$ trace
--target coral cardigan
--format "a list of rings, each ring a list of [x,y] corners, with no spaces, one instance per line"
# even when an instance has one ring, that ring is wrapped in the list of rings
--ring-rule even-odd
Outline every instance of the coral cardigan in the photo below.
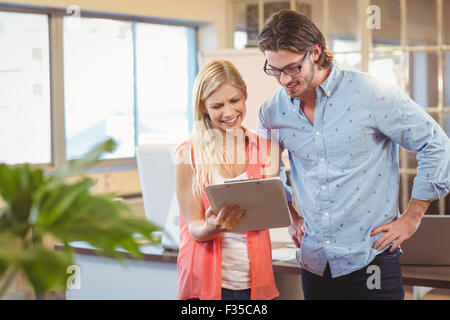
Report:
[[[178,278],[178,299],[198,298],[202,300],[221,300],[222,271],[222,247],[220,233],[213,239],[206,241],[196,241],[191,235],[180,211],[180,245],[177,264]],[[247,231],[247,245],[250,263],[251,287],[251,300],[273,299],[279,295],[275,283],[272,265],[271,243],[268,230]],[[268,144],[267,140],[243,128],[249,141],[246,151],[248,155],[249,161],[247,172],[249,179],[261,178],[262,167],[267,156]],[[205,192],[203,188],[202,199],[203,206],[205,213],[210,205]],[[190,146],[189,140],[186,143]]]

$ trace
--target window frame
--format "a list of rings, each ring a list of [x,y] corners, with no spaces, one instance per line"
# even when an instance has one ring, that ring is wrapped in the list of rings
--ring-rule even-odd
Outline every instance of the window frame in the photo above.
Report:
[[[51,162],[47,164],[35,164],[31,163],[32,166],[40,168],[48,172],[54,171],[62,166],[66,161],[65,111],[64,78],[63,18],[70,16],[65,8],[57,8],[41,6],[14,4],[2,4],[0,6],[0,11],[9,12],[37,14],[44,14],[48,16],[50,81],[51,147]],[[188,59],[193,62],[193,66],[189,65],[189,85],[187,89],[191,90],[198,68],[197,54],[198,48],[198,30],[200,26],[198,23],[186,20],[161,18],[115,13],[86,10],[81,10],[80,15],[81,18],[95,18],[106,19],[129,22],[134,25],[137,23],[145,23],[187,27],[192,29],[194,34],[190,33],[188,44]],[[124,158],[99,160],[88,172],[97,172],[136,169],[137,167],[136,156]],[[193,119],[189,118],[192,107],[189,100],[187,113],[188,117],[189,128],[191,129]],[[135,117],[137,114],[136,97],[133,97],[134,113]],[[136,128],[137,119],[134,119],[135,130]],[[134,142],[136,142],[136,133]],[[189,91],[189,95],[193,94]]]

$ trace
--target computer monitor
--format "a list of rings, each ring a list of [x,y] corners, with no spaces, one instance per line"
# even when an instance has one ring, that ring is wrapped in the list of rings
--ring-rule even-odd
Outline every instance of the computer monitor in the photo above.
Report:
[[[141,144],[136,149],[136,156],[146,217],[150,221],[165,229],[162,238],[162,246],[168,249],[177,249],[179,245],[179,209],[175,191],[175,164],[172,158],[172,154],[176,145],[148,144]]]
[[[404,264],[421,265],[450,265],[450,215],[424,215],[418,229],[413,235],[413,236],[400,245],[401,246],[403,253],[400,257],[400,263]]]

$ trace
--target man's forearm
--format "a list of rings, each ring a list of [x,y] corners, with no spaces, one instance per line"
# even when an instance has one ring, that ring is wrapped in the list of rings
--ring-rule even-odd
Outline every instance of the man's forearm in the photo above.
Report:
[[[303,218],[300,212],[295,206],[292,202],[288,202],[288,205],[290,213],[292,218],[293,224],[304,221],[303,220]]]
[[[407,215],[409,219],[410,218],[417,221],[420,221],[422,217],[425,213],[430,205],[431,201],[425,201],[412,198],[411,198],[407,208],[404,213],[404,215]]]
[[[288,231],[294,243],[297,248],[300,248],[302,242],[303,236],[306,232],[303,225],[304,221],[304,220],[300,212],[295,206],[292,202],[288,202],[288,205],[292,219],[292,223],[290,227],[289,226]]]

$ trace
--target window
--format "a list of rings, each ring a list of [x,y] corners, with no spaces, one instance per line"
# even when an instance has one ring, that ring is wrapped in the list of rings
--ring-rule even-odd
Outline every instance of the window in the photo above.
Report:
[[[82,18],[78,27],[74,28],[68,19],[64,21],[64,54],[66,133],[66,151],[67,159],[79,157],[93,146],[109,137],[113,137],[118,143],[118,149],[113,153],[106,156],[107,159],[132,158],[135,154],[135,147],[142,143],[178,143],[189,136],[189,103],[192,78],[188,64],[195,64],[193,55],[188,53],[193,41],[193,29],[186,27],[132,22],[104,19]]]
[[[360,49],[360,45],[358,36],[359,32],[358,7],[358,0],[336,0],[332,1],[328,1],[329,23],[327,41],[331,50],[335,52],[350,51],[357,51]],[[346,43],[346,45],[342,47],[341,43]]]
[[[400,5],[401,0],[373,0],[369,2],[372,5],[377,5],[380,9],[381,17],[380,21],[381,25],[381,29],[376,29],[376,28],[372,30],[372,41],[371,46],[374,48],[389,46],[390,47],[399,47],[401,44],[401,3]]]
[[[403,2],[399,0],[372,0],[370,4],[375,4],[380,7],[382,22],[382,29],[372,31],[372,39],[370,67],[370,72],[375,75],[379,72],[386,79],[395,79],[398,84],[436,120],[448,135],[449,129],[447,119],[450,110],[446,99],[446,93],[450,91],[445,79],[449,77],[450,73],[445,61],[449,53],[448,48],[443,45],[444,35],[450,32],[449,25],[445,23],[438,27],[437,20],[438,13],[445,22],[445,7],[450,1],[432,1],[408,0]],[[416,154],[400,148],[400,211],[405,211],[410,197],[417,166]],[[450,214],[450,196],[446,198],[433,202],[426,214]],[[438,8],[440,2],[442,7]]]
[[[255,40],[256,42],[258,31],[258,0],[248,0],[246,1],[236,1],[232,3],[233,16],[233,35],[234,47],[237,49],[242,49],[248,47],[256,47]]]
[[[189,28],[151,24],[138,23],[136,27],[137,94],[138,132],[138,143],[178,143],[188,136],[189,131],[188,114],[188,106],[190,99],[189,80],[189,33]]]
[[[27,162],[39,164],[48,164],[52,163],[51,144],[50,76],[49,57],[49,31],[48,16],[44,14],[36,14],[9,12],[0,12],[0,135],[1,139],[0,156],[0,163],[17,164]]]
[[[118,143],[118,149],[105,157],[110,158],[129,158],[134,156],[134,148],[133,59],[132,23],[113,20],[82,18],[78,26],[73,26],[68,19],[64,19],[64,76],[66,147],[66,159],[73,159],[81,156],[94,146],[109,137],[113,137]]]
[[[334,49],[334,55],[336,64],[341,68],[350,70],[354,70],[358,71],[361,70],[361,54],[358,50],[358,43],[353,40],[342,40],[336,39],[332,41],[332,46]]]
[[[29,163],[49,169],[61,166],[65,161],[81,157],[95,145],[109,138],[113,138],[119,143],[116,152],[105,155],[98,167],[135,167],[135,147],[141,143],[177,143],[187,139],[193,124],[191,100],[193,84],[197,71],[196,25],[183,25],[171,21],[166,24],[160,19],[156,25],[149,17],[129,18],[123,15],[96,13],[84,11],[83,16],[75,21],[62,9],[24,7],[0,4],[0,121],[0,163],[16,164]]]
[[[401,51],[394,51],[390,52],[375,52],[371,53],[370,58],[369,72],[374,76],[381,80],[385,82],[394,83],[400,86],[400,87],[404,87],[403,82],[403,62],[404,57]]]
[[[302,1],[280,0],[229,0],[232,19],[233,37],[233,48],[240,49],[252,47],[257,47],[257,42],[258,34],[262,27],[265,20],[278,11],[284,9],[288,9],[294,7],[308,16],[311,17],[311,5]]]

